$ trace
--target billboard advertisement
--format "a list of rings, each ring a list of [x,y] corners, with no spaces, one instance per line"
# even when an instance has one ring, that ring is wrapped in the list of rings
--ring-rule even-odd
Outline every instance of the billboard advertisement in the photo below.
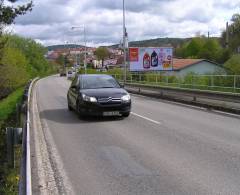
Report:
[[[161,47],[155,48],[145,47],[136,48],[138,47],[130,48],[129,49],[130,72],[131,71],[153,71],[168,70],[172,70],[173,66],[173,48],[169,47]]]

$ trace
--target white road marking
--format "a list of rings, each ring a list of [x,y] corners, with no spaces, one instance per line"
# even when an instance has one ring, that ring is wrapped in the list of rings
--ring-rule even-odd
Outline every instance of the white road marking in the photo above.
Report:
[[[147,117],[137,114],[138,113],[131,112],[131,114],[132,114],[139,117],[154,123],[160,125],[161,125],[161,122],[156,121]]]
[[[231,113],[218,110],[213,110],[215,109],[211,110],[216,113],[223,114],[228,116],[240,118],[240,115],[238,114]]]

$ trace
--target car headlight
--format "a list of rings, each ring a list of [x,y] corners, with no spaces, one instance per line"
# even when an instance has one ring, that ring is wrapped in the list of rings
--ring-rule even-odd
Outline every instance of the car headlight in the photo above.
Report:
[[[82,98],[84,101],[91,102],[97,102],[97,99],[95,97],[91,97],[84,94],[82,94]]]
[[[129,102],[130,100],[131,99],[129,94],[122,96],[121,99],[123,102]]]

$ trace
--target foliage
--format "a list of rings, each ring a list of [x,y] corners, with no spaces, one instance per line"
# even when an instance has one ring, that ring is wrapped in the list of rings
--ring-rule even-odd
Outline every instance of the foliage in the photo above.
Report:
[[[205,42],[200,50],[198,57],[201,58],[210,60],[215,61],[217,60],[218,56],[217,57],[218,52],[222,49],[219,42],[215,39],[211,38],[210,39],[206,39]]]
[[[100,47],[96,49],[95,54],[98,60],[102,60],[102,67],[104,63],[104,59],[109,56],[109,52],[107,48],[103,47]]]
[[[8,38],[7,47],[15,48],[20,50],[25,56],[28,61],[27,68],[29,74],[33,77],[38,76],[38,75],[41,76],[45,74],[48,70],[49,69],[49,65],[47,61],[44,57],[44,56],[47,51],[47,49],[40,44],[35,42],[34,40],[20,37],[16,35],[10,35],[12,36],[7,36]]]
[[[240,54],[235,54],[237,55],[233,55],[224,65],[225,69],[226,67],[228,71],[229,69],[230,74],[240,75]]]
[[[229,30],[228,28],[229,34],[229,45],[228,45],[231,52],[236,53],[238,48],[239,46],[240,48],[240,14],[234,14],[232,17],[231,22],[232,20],[232,24],[229,25]],[[226,46],[226,30],[222,32],[221,40],[223,45]]]
[[[13,23],[17,16],[22,15],[26,14],[27,11],[31,11],[33,6],[33,5],[32,1],[24,5],[19,5],[16,7],[15,7],[11,5],[5,5],[4,0],[0,0],[0,60],[2,57],[2,50],[4,47],[6,43],[6,39],[2,39],[3,31],[5,27],[5,26],[10,25]],[[11,3],[14,3],[18,0],[6,0]]]
[[[6,5],[4,4],[4,0],[0,0],[0,24],[3,25],[8,25],[12,24],[17,16],[26,14],[27,11],[31,11],[33,6],[33,5],[32,1],[28,3],[25,5],[19,5],[16,7],[14,7],[10,5]],[[7,0],[9,2],[14,3],[18,0]]]
[[[10,92],[24,85],[30,77],[27,72],[27,68],[26,63],[27,65],[27,60],[21,51],[17,49],[11,48],[5,48],[3,52],[3,57],[1,61],[2,65],[3,63],[5,65],[0,66],[0,73],[1,71],[0,78],[0,99],[3,97],[7,96]]]
[[[55,72],[55,66],[49,63],[44,57],[46,50],[43,46],[30,39],[26,39],[15,35],[11,36],[6,34],[3,38],[7,37],[6,39],[8,40],[2,53],[4,54],[0,62],[0,73],[1,71],[0,78],[0,98],[5,97],[10,93],[21,86],[22,86],[31,78],[38,76],[44,76],[49,74]]]
[[[196,37],[185,43],[179,48],[176,49],[176,56],[179,57],[184,58],[188,58],[205,59],[218,62],[219,63],[223,63],[227,60],[228,60],[230,56],[230,52],[228,49],[222,48],[220,43],[218,39],[216,38],[208,38],[201,36],[203,37]]]
[[[176,48],[180,45],[181,45],[186,42],[190,40],[189,39],[179,38],[156,38],[158,39],[154,39],[139,41],[129,42],[129,46],[132,47],[159,47],[171,45],[172,46],[175,48]],[[118,45],[114,45],[113,48],[119,47],[118,46]]]
[[[193,58],[198,58],[200,52],[204,46],[205,39],[204,38],[196,37],[197,38],[193,38],[188,44],[186,44],[185,52],[184,50],[184,56],[187,57],[191,56]]]
[[[60,54],[56,60],[55,62],[60,66],[63,67],[65,64],[65,60],[66,60],[64,55]]]
[[[5,120],[15,111],[17,102],[19,102],[21,100],[23,93],[23,88],[20,88],[14,92],[4,99],[0,101],[0,124]]]

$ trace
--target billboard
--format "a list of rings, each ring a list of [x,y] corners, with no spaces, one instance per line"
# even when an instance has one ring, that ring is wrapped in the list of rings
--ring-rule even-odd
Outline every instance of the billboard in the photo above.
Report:
[[[161,47],[155,48],[145,47],[136,48],[138,47],[132,47],[128,49],[130,50],[129,51],[130,71],[155,71],[168,70],[172,70],[173,66],[173,48],[169,47]]]

